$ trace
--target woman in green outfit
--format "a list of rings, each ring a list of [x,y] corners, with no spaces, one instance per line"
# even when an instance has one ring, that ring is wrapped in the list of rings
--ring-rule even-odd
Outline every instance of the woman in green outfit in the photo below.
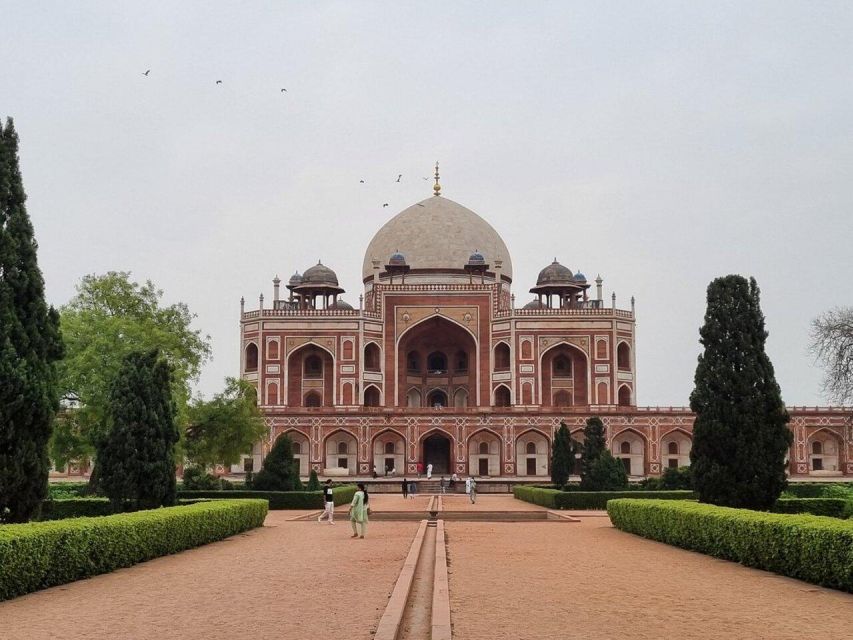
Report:
[[[350,519],[353,531],[352,538],[364,538],[368,522],[369,506],[369,496],[366,490],[364,483],[357,483],[358,490],[354,495],[351,503],[350,512]],[[362,528],[359,536],[358,525]]]

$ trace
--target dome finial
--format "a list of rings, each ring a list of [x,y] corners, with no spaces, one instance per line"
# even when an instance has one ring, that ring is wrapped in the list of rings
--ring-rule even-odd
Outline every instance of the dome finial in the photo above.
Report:
[[[439,183],[439,164],[437,160],[435,167],[435,184],[433,188],[435,197],[440,195],[441,187]]]

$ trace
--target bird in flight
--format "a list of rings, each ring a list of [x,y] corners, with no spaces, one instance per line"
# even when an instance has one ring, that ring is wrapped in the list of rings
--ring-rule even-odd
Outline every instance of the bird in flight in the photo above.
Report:
[[[427,181],[431,178],[425,177],[421,178],[426,181]]]
[[[217,85],[222,84],[222,80],[217,80],[216,83]]]
[[[148,76],[150,72],[150,69],[146,70],[143,74],[144,76]]]
[[[401,179],[402,175],[403,174],[399,174],[396,180],[396,182],[398,182],[399,183]]]
[[[365,182],[363,179],[359,181],[361,184],[364,184]]]
[[[388,203],[384,203],[382,206],[384,209],[384,207],[388,207],[389,205]]]
[[[286,88],[282,88],[281,91],[282,92],[287,92],[287,89]]]

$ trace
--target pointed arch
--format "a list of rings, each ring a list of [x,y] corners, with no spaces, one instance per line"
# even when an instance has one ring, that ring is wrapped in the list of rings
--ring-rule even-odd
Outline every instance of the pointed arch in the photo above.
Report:
[[[469,464],[469,473],[478,476],[500,476],[503,442],[499,434],[487,427],[481,427],[468,436],[466,446]]]
[[[391,427],[383,428],[371,438],[370,445],[372,460],[371,468],[375,468],[380,475],[405,474],[405,460],[407,444],[405,435],[396,429]]]
[[[381,349],[375,341],[370,341],[365,344],[364,351],[364,367],[366,371],[370,371],[377,372],[381,371]]]
[[[253,341],[246,343],[244,350],[244,370],[247,372],[255,372],[258,370],[259,362],[259,351],[257,343]]]
[[[633,476],[645,476],[645,462],[648,449],[648,439],[645,435],[633,428],[629,427],[621,429],[618,433],[614,433],[610,441],[609,448],[612,454],[622,462],[628,475]],[[623,449],[625,444],[628,444],[627,450]]]
[[[494,349],[494,371],[509,371],[511,367],[511,352],[509,344],[506,341],[502,340],[496,343]]]
[[[618,395],[617,397],[619,406],[634,406],[633,393],[631,386],[627,384],[621,384],[618,389]]]
[[[496,407],[509,407],[513,403],[511,402],[512,394],[510,388],[504,384],[499,384],[494,388],[492,405]]]
[[[329,473],[323,475],[355,475],[357,471],[358,437],[346,428],[338,428],[327,435],[323,441],[323,457],[326,470],[335,470]],[[342,454],[344,450],[341,444],[346,445],[346,452]]]
[[[617,369],[623,371],[631,371],[631,347],[628,341],[624,340],[619,340],[617,344]]]
[[[308,476],[310,472],[310,439],[308,435],[297,429],[289,428],[277,435],[276,440],[283,436],[288,436],[293,443],[293,458],[299,462],[299,472],[300,476]]]
[[[554,391],[558,388],[567,388],[571,389],[573,405],[584,406],[590,404],[591,370],[591,361],[589,355],[579,346],[565,339],[561,339],[543,350],[539,355],[539,368],[540,402],[545,406],[553,405],[554,399]],[[570,371],[555,373],[553,369],[553,360],[564,354],[571,363]],[[563,352],[555,354],[558,350]]]
[[[364,400],[363,405],[366,407],[377,407],[382,406],[382,393],[380,388],[375,385],[371,384],[364,387]]]

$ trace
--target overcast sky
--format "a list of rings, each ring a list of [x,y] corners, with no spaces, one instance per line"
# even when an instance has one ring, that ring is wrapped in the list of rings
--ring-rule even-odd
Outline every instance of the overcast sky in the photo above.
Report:
[[[349,302],[357,305],[363,254],[374,232],[393,214],[431,194],[428,177],[436,160],[441,162],[443,194],[482,215],[501,233],[513,257],[517,305],[527,302],[538,271],[555,257],[591,278],[600,273],[623,309],[637,296],[639,405],[687,405],[694,372],[707,285],[715,276],[738,273],[757,277],[769,333],[768,348],[787,404],[821,404],[820,371],[807,351],[810,320],[826,308],[853,304],[853,4],[849,2],[534,2],[179,2],[1,2],[0,7],[0,116],[13,115],[20,135],[22,168],[49,298],[57,306],[67,302],[82,275],[124,269],[165,289],[167,301],[185,301],[198,316],[196,326],[212,336],[214,358],[206,367],[198,388],[209,394],[238,371],[239,296],[253,309],[262,290],[271,299],[271,278],[303,270],[319,259],[336,270]]]

